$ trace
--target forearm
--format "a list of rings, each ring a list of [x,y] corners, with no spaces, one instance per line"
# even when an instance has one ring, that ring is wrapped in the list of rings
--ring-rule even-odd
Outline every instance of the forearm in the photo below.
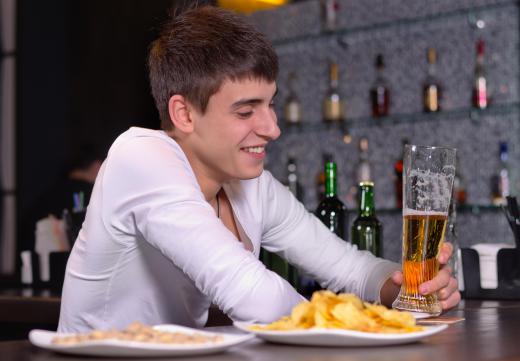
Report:
[[[264,210],[263,216],[265,233],[263,235],[262,246],[269,251],[278,253],[292,264],[316,280],[324,287],[336,292],[346,292],[355,293],[366,300],[379,302],[381,290],[385,282],[395,271],[400,270],[401,266],[395,263],[377,258],[366,251],[359,251],[355,246],[342,240],[335,235],[310,213],[292,196],[290,192],[266,173],[261,184],[264,188],[262,194],[266,195]]]

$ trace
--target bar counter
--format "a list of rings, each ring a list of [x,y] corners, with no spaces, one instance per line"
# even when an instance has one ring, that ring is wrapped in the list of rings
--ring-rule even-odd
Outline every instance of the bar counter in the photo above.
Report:
[[[520,329],[520,301],[487,301],[463,300],[457,308],[448,312],[446,316],[462,316],[466,320],[450,325],[447,330],[418,342],[404,345],[371,347],[308,347],[271,344],[256,339],[219,354],[186,358],[176,357],[160,359],[162,360],[228,360],[232,361],[261,360],[307,361],[344,360],[378,360],[423,361],[469,360],[473,361],[494,360],[520,360],[520,342],[518,336]],[[47,361],[88,360],[93,358],[62,355],[33,347],[27,340],[0,342],[0,353],[2,361]],[[210,327],[209,330],[231,332],[235,330],[232,326]],[[100,361],[109,358],[95,358]]]
[[[61,291],[55,288],[29,287],[5,287],[0,289],[0,341],[26,339],[30,330],[35,328],[49,330],[56,330],[58,325],[61,300],[60,295]],[[206,327],[231,325],[232,321],[215,306],[210,306]]]
[[[60,307],[60,292],[56,290],[46,288],[16,287],[4,287],[0,289],[0,341],[9,340],[22,339],[26,338],[30,329],[35,328],[55,330],[58,323]]]

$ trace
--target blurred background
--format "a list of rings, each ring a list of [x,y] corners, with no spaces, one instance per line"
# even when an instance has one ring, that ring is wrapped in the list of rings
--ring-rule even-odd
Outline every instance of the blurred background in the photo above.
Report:
[[[400,257],[401,218],[399,187],[403,143],[458,147],[456,198],[458,206],[458,242],[464,246],[484,242],[514,242],[499,206],[507,195],[517,195],[519,187],[520,145],[519,108],[519,2],[514,0],[385,0],[222,1],[218,4],[241,12],[272,41],[281,61],[276,108],[283,136],[269,148],[267,168],[281,181],[289,185],[309,210],[314,211],[322,198],[324,158],[337,162],[338,198],[346,205],[349,224],[357,215],[357,185],[360,180],[374,181],[376,212],[383,225],[383,256],[397,261]],[[218,3],[214,1],[76,0],[1,0],[2,76],[1,108],[2,122],[1,134],[2,206],[0,273],[6,278],[17,277],[20,251],[34,249],[34,221],[52,198],[60,181],[72,174],[82,155],[91,155],[86,164],[104,157],[112,141],[130,126],[157,128],[160,122],[147,84],[146,51],[172,6]]]

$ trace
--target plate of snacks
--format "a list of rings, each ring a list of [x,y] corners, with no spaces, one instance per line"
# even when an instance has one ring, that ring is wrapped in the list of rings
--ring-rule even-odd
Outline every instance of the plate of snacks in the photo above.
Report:
[[[235,327],[254,334],[258,337],[270,342],[299,345],[326,346],[378,346],[411,343],[445,330],[448,325],[424,326],[419,326],[411,313],[389,309],[382,305],[363,302],[356,296],[352,294],[335,294],[329,291],[314,292],[310,302],[303,302],[295,306],[290,315],[269,324],[255,324],[240,322],[234,322]]]
[[[185,356],[200,355],[220,352],[254,338],[252,334],[234,334],[209,332],[177,325],[160,325],[152,327],[135,322],[123,330],[96,330],[81,334],[64,334],[43,330],[32,330],[29,335],[29,340],[33,345],[56,352],[70,354],[96,356],[121,357]]]

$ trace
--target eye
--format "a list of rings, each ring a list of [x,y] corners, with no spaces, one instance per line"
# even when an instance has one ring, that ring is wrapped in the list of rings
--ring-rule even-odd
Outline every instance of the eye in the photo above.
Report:
[[[244,119],[249,118],[251,115],[252,117],[253,111],[248,111],[246,112],[237,112],[238,117]]]
[[[252,116],[254,112],[254,108],[253,107],[248,105],[249,106],[244,106],[238,109],[237,109],[236,113],[239,118],[244,119],[248,118]]]

